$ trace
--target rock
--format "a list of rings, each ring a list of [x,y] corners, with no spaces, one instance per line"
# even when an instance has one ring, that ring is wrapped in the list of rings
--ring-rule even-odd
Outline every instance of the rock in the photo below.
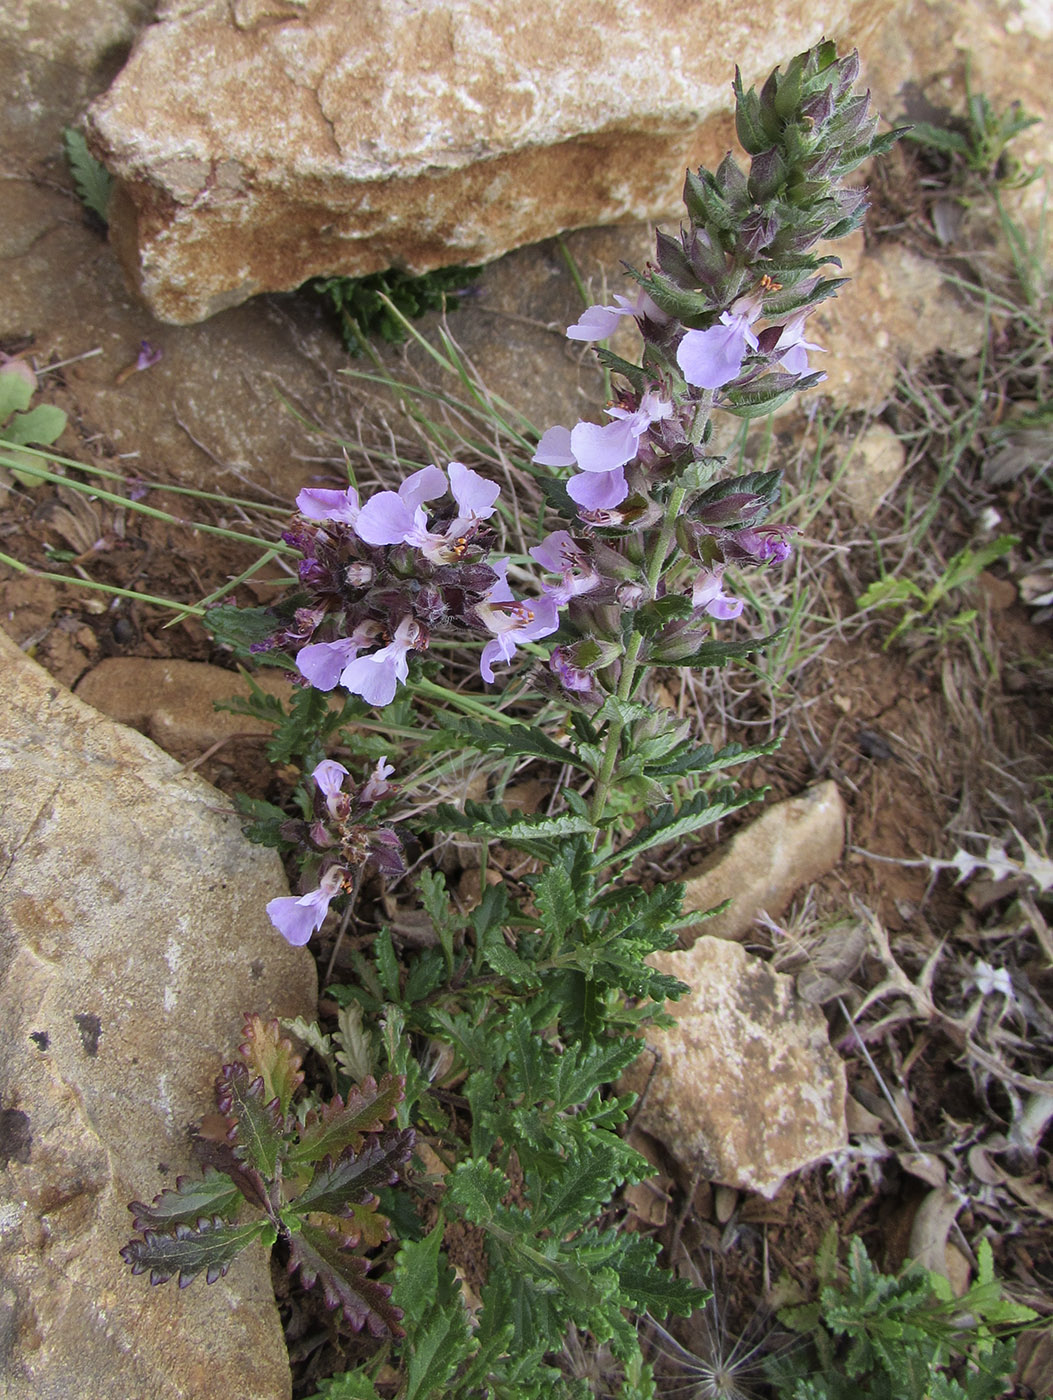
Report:
[[[792,978],[778,973],[734,943],[704,935],[687,952],[655,953],[648,961],[691,986],[690,994],[666,1007],[677,1023],[669,1030],[649,1030],[646,1051],[625,1075],[619,1089],[644,1094],[636,1120],[638,1127],[663,1142],[673,1156],[687,1167],[699,1166],[709,1180],[772,1197],[785,1177],[846,1145],[844,1067],[827,1040],[826,1020],[820,1011],[797,1000]]]
[[[5,800],[0,817],[0,1163],[0,1327],[6,1340],[0,1367],[0,1391],[11,1400],[70,1395],[135,1397],[139,1400],[207,1400],[221,1393],[260,1400],[288,1400],[290,1374],[264,1250],[249,1251],[212,1287],[198,1280],[185,1291],[132,1276],[117,1251],[132,1235],[127,1202],[149,1199],[193,1168],[185,1126],[211,1109],[214,1076],[237,1046],[243,1014],[313,1015],[316,973],[308,953],[287,946],[264,917],[264,901],[285,887],[277,853],[249,845],[233,820],[217,811],[217,792],[135,732],[114,724],[65,691],[0,632],[5,688],[0,744]]]
[[[897,243],[880,243],[875,252],[861,255],[862,233],[839,243],[837,250],[853,280],[840,296],[821,304],[809,321],[810,335],[828,351],[815,362],[828,376],[820,392],[860,410],[877,411],[889,400],[901,371],[918,366],[940,349],[963,359],[979,353],[986,334],[983,304],[969,304],[937,265]]]
[[[237,734],[262,734],[271,732],[271,726],[248,716],[213,709],[213,702],[249,696],[249,687],[239,674],[210,664],[168,659],[110,657],[91,670],[75,685],[76,696],[116,721],[141,731],[172,756],[185,762],[197,757],[213,744]],[[264,690],[288,702],[291,686],[285,671],[267,670],[258,672],[253,680]]]
[[[835,782],[828,780],[807,790],[801,796],[774,804],[685,877],[685,912],[706,911],[730,899],[729,909],[681,932],[682,940],[705,933],[718,938],[733,939],[742,937],[762,911],[775,918],[785,909],[796,890],[828,873],[839,862],[844,846],[845,808]]]
[[[906,465],[906,451],[902,440],[884,423],[873,423],[856,439],[839,478],[837,488],[858,523],[867,524],[874,518],[884,499],[899,482]]]
[[[715,43],[715,16],[653,0],[609,0],[600,35],[573,0],[549,0],[542,25],[513,0],[452,0],[424,6],[392,0],[349,6],[342,0],[230,5],[229,0],[177,0],[143,34],[123,72],[88,115],[94,144],[120,183],[110,211],[114,240],[133,283],[159,318],[182,324],[206,318],[261,291],[293,288],[314,275],[361,275],[393,265],[417,272],[453,262],[479,262],[569,228],[679,214],[684,167],[718,163],[731,143],[730,79],[736,60],[751,82],[826,33],[858,42],[881,18],[877,0],[832,0],[819,23],[805,6],[782,10],[777,22],[763,5],[722,9]]]

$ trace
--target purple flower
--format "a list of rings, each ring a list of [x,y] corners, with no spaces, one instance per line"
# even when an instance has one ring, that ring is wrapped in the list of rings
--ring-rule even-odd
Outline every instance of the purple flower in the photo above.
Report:
[[[350,878],[346,869],[333,865],[322,877],[318,888],[301,897],[290,896],[273,899],[266,906],[266,912],[275,928],[294,946],[304,946],[314,932],[321,928],[333,898],[348,887]]]
[[[363,804],[372,804],[377,802],[387,795],[391,787],[387,780],[394,771],[394,765],[388,763],[386,757],[380,757],[371,775],[358,794],[358,801]]]
[[[642,397],[636,411],[614,406],[605,410],[614,421],[604,425],[580,422],[569,433],[562,427],[551,428],[543,436],[533,460],[542,464],[557,466],[576,465],[582,473],[591,473],[596,479],[588,480],[581,476],[572,477],[567,486],[568,495],[582,508],[590,511],[611,509],[622,502],[628,494],[628,487],[622,467],[638,455],[640,442],[652,424],[671,416],[674,407],[655,390],[648,390]]]
[[[408,677],[408,653],[419,646],[423,634],[419,623],[411,617],[404,617],[398,625],[391,643],[375,652],[355,658],[344,669],[340,677],[340,684],[353,694],[357,694],[372,706],[384,707],[394,699],[398,683],[404,683]]]
[[[591,590],[601,582],[600,576],[585,553],[577,544],[567,531],[559,530],[549,534],[540,545],[530,549],[529,554],[546,569],[562,575],[562,584],[557,588],[545,587],[544,592],[553,598],[558,607],[565,604],[573,597]]]
[[[317,488],[303,488],[296,497],[296,505],[299,512],[310,519],[339,521],[354,526],[360,510],[358,493],[352,486],[343,491]]]
[[[615,305],[594,305],[588,308],[576,323],[568,328],[566,333],[568,338],[587,342],[604,340],[613,334],[621,317],[626,316],[644,317],[660,325],[669,319],[641,287],[634,302],[618,293],[614,297]]]
[[[825,348],[804,339],[804,324],[809,311],[802,311],[783,326],[777,345],[778,362],[789,374],[802,375],[809,373],[807,351],[825,352]]]
[[[163,350],[159,347],[154,347],[146,340],[141,340],[140,348],[135,367],[136,371],[143,371],[152,367],[160,361],[163,355]]]
[[[348,807],[348,798],[342,791],[343,780],[350,775],[344,766],[334,760],[324,759],[316,766],[312,773],[312,778],[326,799],[326,806],[331,816],[338,819],[346,815]]]
[[[741,551],[744,556],[748,556],[760,563],[783,563],[792,555],[792,546],[784,536],[793,530],[791,526],[767,526],[756,528],[747,528],[732,532],[729,537],[730,547],[736,552]]]
[[[359,651],[373,643],[380,630],[379,623],[366,622],[355,629],[350,637],[330,642],[314,643],[301,648],[297,656],[297,666],[300,673],[314,688],[324,691],[332,690],[337,684],[343,671],[356,658]]]
[[[623,470],[620,466],[615,471],[604,473],[583,473],[571,478],[566,487],[569,496],[584,511],[593,512],[610,510],[626,499],[630,491]]]
[[[476,607],[476,613],[485,627],[494,634],[494,639],[486,644],[480,657],[480,674],[485,681],[492,683],[495,678],[492,666],[495,661],[511,661],[518,646],[526,641],[539,639],[557,630],[559,623],[556,601],[548,594],[537,600],[516,601],[506,581],[507,560],[498,560],[493,566],[500,577]]]
[[[537,450],[532,459],[533,463],[557,467],[568,467],[576,465],[576,459],[571,449],[571,431],[563,426],[554,426],[546,431],[540,439]]]
[[[692,591],[692,605],[694,609],[703,611],[712,617],[722,620],[729,620],[739,617],[745,605],[742,600],[724,592],[722,580],[723,566],[718,565],[710,569],[703,569],[695,578]]]
[[[416,514],[420,509],[422,523],[426,523],[422,502],[437,498],[447,492],[446,474],[432,464],[406,478],[396,492],[383,491],[370,498],[361,509],[354,527],[362,541],[375,546],[402,544],[417,525]]]
[[[438,533],[429,531],[423,503],[446,493],[447,486],[446,474],[432,465],[408,478],[396,492],[380,492],[364,504],[354,525],[356,532],[366,543],[376,546],[406,543],[422,552],[434,562],[445,563],[458,559],[463,552],[464,538],[474,532],[479,521],[488,518],[494,513],[500,488],[459,462],[451,462],[449,468],[449,487],[457,506],[457,516]]]
[[[649,390],[642,396],[639,408],[633,411],[614,406],[605,410],[614,421],[602,426],[580,421],[570,433],[570,446],[579,470],[587,472],[611,472],[633,460],[638,454],[640,440],[654,422],[671,417],[673,405],[654,390]]]
[[[744,297],[735,301],[730,310],[721,314],[718,324],[704,331],[687,330],[677,349],[677,361],[688,384],[705,389],[715,389],[736,379],[740,374],[747,350],[758,349],[758,339],[749,327],[760,316],[760,297]]]

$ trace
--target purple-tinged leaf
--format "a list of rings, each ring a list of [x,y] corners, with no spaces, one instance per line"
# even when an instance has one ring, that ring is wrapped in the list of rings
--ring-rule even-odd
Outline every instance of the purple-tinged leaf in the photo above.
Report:
[[[244,1030],[245,1040],[238,1050],[245,1062],[251,1079],[263,1078],[263,1100],[268,1103],[277,1098],[281,1115],[286,1113],[293,1095],[302,1083],[304,1077],[301,1071],[302,1058],[295,1052],[290,1040],[281,1036],[278,1019],[264,1021],[260,1015],[246,1015]],[[346,777],[347,771],[337,764],[330,764],[332,768],[341,770]]]
[[[129,1204],[133,1217],[133,1228],[138,1231],[149,1229],[164,1229],[181,1223],[191,1225],[202,1218],[225,1217],[242,1198],[239,1186],[228,1176],[210,1168],[203,1179],[195,1180],[188,1177],[177,1177],[175,1189],[167,1188],[156,1197],[151,1206],[137,1201]]]
[[[361,1085],[350,1088],[345,1103],[339,1095],[308,1115],[299,1141],[289,1152],[289,1161],[295,1164],[320,1161],[327,1156],[337,1158],[348,1148],[359,1151],[365,1134],[379,1132],[395,1115],[404,1095],[404,1079],[385,1074],[379,1084],[370,1076]]]
[[[259,1172],[238,1158],[235,1147],[236,1124],[219,1114],[211,1114],[204,1117],[192,1135],[192,1146],[196,1157],[203,1169],[221,1172],[231,1179],[249,1203],[271,1213],[267,1184]]]
[[[216,1088],[218,1108],[235,1130],[234,1153],[239,1160],[246,1161],[267,1179],[275,1175],[279,1149],[282,1143],[284,1120],[277,1098],[265,1102],[263,1077],[251,1079],[248,1070],[242,1065],[227,1064],[223,1066]]]
[[[307,1224],[325,1231],[344,1248],[350,1250],[364,1250],[377,1248],[391,1238],[389,1220],[376,1210],[376,1199],[351,1207],[349,1214],[337,1215],[312,1211],[303,1218]]]
[[[323,1229],[305,1223],[299,1234],[292,1236],[289,1242],[289,1272],[299,1271],[304,1286],[309,1289],[319,1282],[328,1308],[340,1308],[352,1330],[361,1331],[365,1325],[373,1336],[381,1336],[387,1332],[395,1336],[404,1335],[400,1323],[402,1312],[390,1302],[390,1286],[366,1277],[371,1262],[341,1248],[339,1240]]]
[[[202,1272],[210,1284],[226,1273],[238,1254],[258,1239],[268,1246],[276,1239],[277,1229],[268,1219],[237,1225],[217,1219],[201,1220],[195,1228],[179,1223],[172,1232],[145,1231],[142,1239],[133,1240],[119,1252],[136,1275],[149,1271],[151,1284],[164,1283],[177,1274],[180,1288],[185,1287]]]
[[[374,1190],[394,1183],[397,1179],[399,1166],[407,1161],[413,1149],[415,1137],[413,1129],[391,1130],[366,1143],[357,1154],[350,1148],[336,1161],[328,1160],[316,1170],[314,1177],[294,1203],[297,1212],[317,1211],[338,1214],[353,1204],[363,1202]]]

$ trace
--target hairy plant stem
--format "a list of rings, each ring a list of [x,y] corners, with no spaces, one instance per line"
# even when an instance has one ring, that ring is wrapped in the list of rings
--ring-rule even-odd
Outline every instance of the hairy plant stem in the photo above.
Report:
[[[687,494],[686,488],[677,485],[671,493],[661,527],[649,560],[646,575],[647,600],[651,602],[656,596],[658,586],[675,532],[677,518]],[[616,717],[610,724],[604,737],[604,755],[590,807],[590,820],[598,826],[604,814],[619,753],[625,723]],[[626,647],[616,697],[620,700],[630,700],[636,681],[644,635],[638,629],[630,634]]]

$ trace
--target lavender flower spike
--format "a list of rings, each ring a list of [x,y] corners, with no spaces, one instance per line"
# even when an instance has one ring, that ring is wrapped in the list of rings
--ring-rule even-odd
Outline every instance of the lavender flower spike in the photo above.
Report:
[[[687,330],[677,350],[677,361],[688,384],[705,389],[716,389],[736,379],[740,374],[747,350],[757,350],[759,340],[749,327],[760,316],[760,297],[744,297],[735,301],[730,310],[722,313],[718,324],[704,331]]]
[[[275,928],[294,946],[303,946],[308,942],[313,933],[321,928],[332,900],[347,887],[348,872],[341,867],[333,866],[323,875],[318,888],[301,897],[290,896],[273,899],[266,906],[266,912]]]

